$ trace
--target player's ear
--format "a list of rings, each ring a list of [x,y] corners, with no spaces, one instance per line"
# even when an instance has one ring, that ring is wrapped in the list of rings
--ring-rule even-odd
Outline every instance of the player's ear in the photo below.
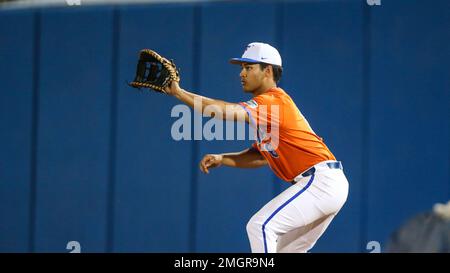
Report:
[[[273,69],[272,65],[267,65],[264,70],[265,75],[268,77],[272,77],[273,73]]]

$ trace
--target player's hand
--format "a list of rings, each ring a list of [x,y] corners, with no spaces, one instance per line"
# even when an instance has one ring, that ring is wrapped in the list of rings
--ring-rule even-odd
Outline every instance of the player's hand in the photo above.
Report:
[[[180,87],[178,82],[176,81],[172,81],[171,84],[164,89],[166,94],[170,95],[175,96],[180,93],[182,89]]]
[[[209,169],[221,166],[223,157],[222,155],[212,154],[206,154],[200,162],[199,166],[201,171],[204,173],[209,174]]]

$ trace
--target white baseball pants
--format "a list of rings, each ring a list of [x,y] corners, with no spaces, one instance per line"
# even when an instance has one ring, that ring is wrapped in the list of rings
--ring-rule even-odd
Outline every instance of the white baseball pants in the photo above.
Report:
[[[252,217],[247,225],[247,232],[251,247],[252,253],[269,253],[282,252],[297,253],[306,252],[311,249],[339,211],[347,199],[348,191],[348,182],[342,169],[330,169],[326,163],[336,161],[325,161],[315,165],[315,173],[305,177],[300,175],[295,178],[296,184],[292,185],[269,202]]]

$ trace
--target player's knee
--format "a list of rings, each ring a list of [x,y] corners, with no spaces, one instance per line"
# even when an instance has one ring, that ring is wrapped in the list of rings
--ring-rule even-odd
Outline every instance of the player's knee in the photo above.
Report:
[[[247,234],[250,236],[262,231],[262,224],[253,217],[248,221],[248,222],[246,226]]]

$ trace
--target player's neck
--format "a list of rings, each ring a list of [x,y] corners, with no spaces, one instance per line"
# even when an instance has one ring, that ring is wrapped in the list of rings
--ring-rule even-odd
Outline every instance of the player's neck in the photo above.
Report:
[[[268,82],[270,83],[263,84],[257,89],[253,92],[252,92],[254,97],[255,97],[264,93],[273,88],[275,88],[277,87],[275,83],[273,82]]]

